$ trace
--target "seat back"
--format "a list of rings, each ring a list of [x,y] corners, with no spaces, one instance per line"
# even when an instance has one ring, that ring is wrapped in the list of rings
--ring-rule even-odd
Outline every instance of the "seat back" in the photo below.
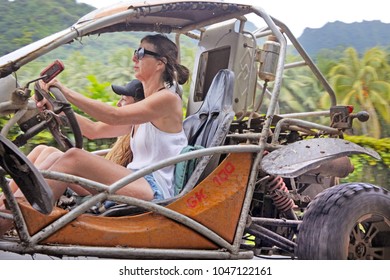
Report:
[[[223,144],[235,114],[233,110],[234,73],[226,68],[218,72],[214,78],[203,103],[196,113],[186,118],[183,124],[183,127],[188,139],[188,145],[195,147],[201,146],[205,148],[218,146]],[[186,171],[185,177],[189,179],[181,180],[182,185],[176,187],[176,192],[180,192],[182,188],[191,190],[199,180],[205,178],[218,165],[220,157],[219,155],[210,156],[204,157],[197,162],[194,168],[194,164],[185,165],[192,168]],[[179,172],[183,173],[183,169]]]
[[[188,144],[192,146],[199,145],[205,147],[220,145],[226,136],[227,131],[221,127],[225,120],[225,119],[232,120],[234,116],[233,107],[232,109],[233,99],[234,77],[234,73],[226,68],[218,72],[214,78],[203,103],[198,111],[194,114],[186,118],[183,124],[183,127],[188,139]],[[217,137],[217,134],[222,134],[222,137]]]

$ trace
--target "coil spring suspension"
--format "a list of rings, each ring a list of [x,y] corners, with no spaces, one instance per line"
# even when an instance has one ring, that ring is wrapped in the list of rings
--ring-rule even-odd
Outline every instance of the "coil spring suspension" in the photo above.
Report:
[[[268,182],[266,183],[268,188],[270,192],[270,195],[273,200],[275,205],[279,211],[284,212],[285,212],[293,208],[295,204],[293,200],[287,196],[289,192],[284,182],[282,177],[278,176],[270,176]]]

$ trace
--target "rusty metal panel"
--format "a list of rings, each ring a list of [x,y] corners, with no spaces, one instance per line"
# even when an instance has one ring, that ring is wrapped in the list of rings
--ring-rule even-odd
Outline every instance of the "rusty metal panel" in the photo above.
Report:
[[[43,243],[69,244],[95,246],[120,246],[140,248],[201,249],[216,249],[218,246],[203,236],[183,225],[159,214],[150,212],[139,215],[123,217],[103,217],[84,214],[42,242]],[[231,154],[205,179],[190,192],[166,207],[183,214],[205,226],[219,235],[228,242],[233,242],[236,229],[246,191],[252,160],[251,152],[243,154]],[[21,203],[22,211],[31,234],[35,233],[66,213],[66,211],[56,208],[51,215],[43,215],[32,209],[27,203]]]

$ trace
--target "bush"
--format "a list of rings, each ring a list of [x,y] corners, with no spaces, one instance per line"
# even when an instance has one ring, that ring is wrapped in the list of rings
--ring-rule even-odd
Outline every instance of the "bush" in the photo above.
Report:
[[[386,138],[378,139],[370,137],[364,136],[346,136],[345,139],[352,142],[364,147],[372,149],[379,153],[381,160],[379,161],[369,156],[365,155],[355,155],[351,156],[351,160],[356,170],[346,178],[341,181],[346,182],[366,182],[381,186],[385,188],[390,190],[390,138]]]

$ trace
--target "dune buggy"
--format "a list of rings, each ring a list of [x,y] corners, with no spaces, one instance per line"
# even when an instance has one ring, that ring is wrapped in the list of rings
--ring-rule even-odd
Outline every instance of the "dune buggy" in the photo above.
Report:
[[[161,1],[129,1],[93,11],[68,28],[0,58],[0,111],[2,116],[13,115],[1,132],[0,143],[1,186],[12,214],[0,213],[1,217],[13,220],[18,235],[0,239],[0,250],[23,254],[44,254],[56,256],[91,256],[105,258],[245,259],[260,255],[278,255],[302,259],[390,259],[390,195],[386,189],[363,182],[338,184],[339,180],[352,172],[353,168],[348,156],[355,154],[365,154],[379,159],[378,153],[342,139],[343,133],[351,127],[354,119],[365,121],[369,116],[364,112],[353,113],[351,106],[338,104],[333,89],[286,25],[257,6],[221,1]],[[60,91],[52,87],[52,95],[47,96],[53,104],[53,111],[37,111],[30,85],[39,79],[49,78],[58,72],[58,63],[41,75],[37,74],[27,86],[19,85],[16,73],[18,69],[64,44],[77,44],[85,36],[97,36],[115,32],[156,32],[173,35],[179,47],[183,36],[196,41],[197,49],[184,126],[191,147],[201,147],[152,165],[108,186],[79,177],[36,169],[18,148],[43,129],[49,129],[63,150],[72,147],[83,148],[82,136],[71,107]],[[280,113],[279,99],[285,70],[308,67],[328,94],[331,106],[326,111]],[[117,190],[134,180],[165,166],[174,164],[187,172],[173,199],[149,202],[116,194]],[[45,179],[55,179],[96,189],[99,193],[84,200],[71,210],[56,207]],[[7,185],[12,177],[25,195],[25,200],[15,198]],[[286,63],[288,41],[301,58],[302,62]],[[89,210],[106,201],[112,201],[117,204],[101,214],[94,214]],[[63,123],[58,120],[60,114],[66,117],[74,138],[62,133]],[[18,126],[22,132],[16,139],[7,139],[10,128]],[[250,29],[249,17],[256,23],[257,30]],[[328,125],[313,120],[328,117]]]

